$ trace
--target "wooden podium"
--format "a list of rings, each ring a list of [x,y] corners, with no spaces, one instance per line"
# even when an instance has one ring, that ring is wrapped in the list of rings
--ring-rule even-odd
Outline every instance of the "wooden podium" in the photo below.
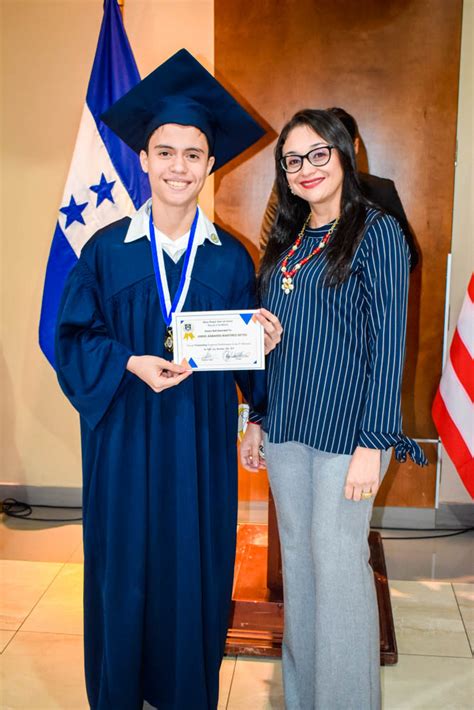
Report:
[[[229,628],[225,653],[235,655],[266,656],[280,657],[283,632],[284,609],[281,554],[275,508],[270,490],[269,497],[269,516],[268,525],[241,524],[238,529],[234,587]],[[392,665],[397,663],[398,657],[382,542],[380,534],[372,531],[369,538],[371,556],[370,561],[374,573],[378,603],[380,624],[380,648],[382,665]]]

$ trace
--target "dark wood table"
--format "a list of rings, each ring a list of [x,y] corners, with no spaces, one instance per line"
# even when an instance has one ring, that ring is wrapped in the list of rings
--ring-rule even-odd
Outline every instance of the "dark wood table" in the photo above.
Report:
[[[277,657],[281,656],[284,615],[284,606],[281,567],[281,556],[273,502],[270,497],[269,516],[269,525],[256,525],[248,524],[240,525],[238,530],[234,588],[230,622],[225,653],[235,655],[266,656]],[[380,652],[382,665],[392,665],[397,663],[398,656],[382,541],[379,533],[370,531],[369,542],[371,555],[370,562],[373,568],[378,602],[380,625]]]

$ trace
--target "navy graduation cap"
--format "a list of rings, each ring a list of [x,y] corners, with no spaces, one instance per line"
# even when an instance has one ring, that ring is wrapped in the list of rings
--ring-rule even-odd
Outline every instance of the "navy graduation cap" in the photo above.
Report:
[[[150,136],[160,126],[167,123],[196,126],[205,134],[209,142],[210,152],[215,158],[214,170],[220,168],[262,137],[266,132],[214,77],[185,49],[181,49],[156,69],[110,107],[101,117],[103,122],[137,153],[144,149]]]

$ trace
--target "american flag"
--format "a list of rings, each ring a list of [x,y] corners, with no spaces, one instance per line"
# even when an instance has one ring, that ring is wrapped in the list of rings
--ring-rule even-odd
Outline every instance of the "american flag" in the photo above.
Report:
[[[454,465],[468,492],[474,499],[474,273],[471,277],[467,292],[459,317],[450,348],[449,355],[433,404],[432,415],[442,443]]]

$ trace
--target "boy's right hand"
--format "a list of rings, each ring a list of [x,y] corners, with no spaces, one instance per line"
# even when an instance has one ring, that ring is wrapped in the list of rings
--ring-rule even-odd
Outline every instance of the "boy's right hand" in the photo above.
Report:
[[[126,369],[138,377],[150,387],[154,392],[158,393],[168,388],[178,385],[191,374],[193,370],[183,365],[179,365],[159,357],[148,355],[142,356],[131,356],[127,363]]]

